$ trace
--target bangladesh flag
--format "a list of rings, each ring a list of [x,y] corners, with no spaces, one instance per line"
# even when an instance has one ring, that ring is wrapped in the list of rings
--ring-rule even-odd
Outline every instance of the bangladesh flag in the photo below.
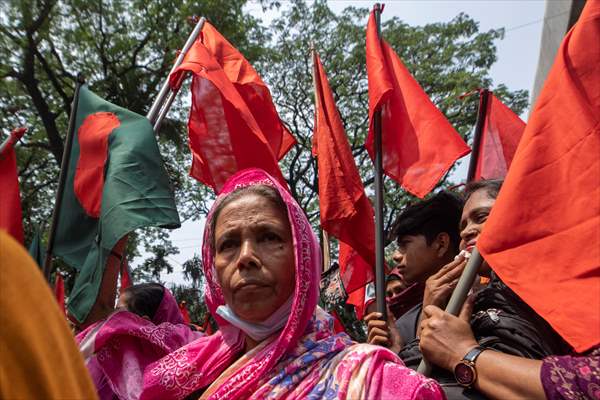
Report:
[[[118,241],[130,232],[140,227],[157,226],[171,228],[179,227],[180,223],[168,177],[166,173],[151,124],[145,117],[105,101],[83,86],[80,90],[76,113],[76,123],[62,206],[56,234],[54,253],[79,272],[69,299],[68,310],[80,323],[85,320],[96,300],[108,256]]]

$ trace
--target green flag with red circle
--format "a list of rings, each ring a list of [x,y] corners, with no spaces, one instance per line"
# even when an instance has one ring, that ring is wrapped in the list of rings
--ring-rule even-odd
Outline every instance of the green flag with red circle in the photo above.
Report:
[[[120,239],[137,228],[154,226],[170,228],[180,227],[180,222],[171,187],[151,124],[146,118],[104,100],[84,86],[80,89],[76,118],[76,123],[67,177],[56,235],[54,253],[79,272],[69,297],[68,308],[70,314],[80,322],[85,320],[97,298],[106,262],[113,248]]]

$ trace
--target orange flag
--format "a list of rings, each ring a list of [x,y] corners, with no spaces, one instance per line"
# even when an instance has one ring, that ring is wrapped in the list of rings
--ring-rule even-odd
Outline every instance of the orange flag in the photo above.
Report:
[[[252,167],[261,168],[287,186],[278,165],[277,155],[253,115],[241,94],[230,80],[222,67],[201,41],[196,41],[187,54],[183,62],[170,76],[170,82],[172,86],[179,84],[181,74],[189,70],[193,75],[191,87],[192,101],[188,125],[190,146],[193,156],[191,175],[218,192],[229,177],[238,171]]]
[[[222,67],[224,72],[243,98],[278,159],[282,158],[297,141],[281,121],[275,107],[269,90],[256,71],[240,52],[225,39],[210,23],[206,22],[202,30],[202,41],[211,54]]]
[[[596,45],[600,36],[600,1],[594,0],[587,2],[578,22],[565,37],[521,139],[505,181],[478,244],[479,250],[501,279],[550,324],[578,352],[583,352],[600,344],[600,81],[600,46]]]
[[[315,51],[314,56],[316,98],[315,125],[313,136],[313,153],[318,161],[320,218],[322,228],[340,241],[340,273],[345,289],[349,293],[362,287],[373,279],[373,268],[375,261],[374,246],[374,214],[372,206],[365,193],[363,185],[351,151],[350,146],[322,65]]]
[[[18,178],[18,174],[16,156],[13,146],[25,133],[26,128],[20,128],[12,131],[9,138],[9,142],[0,155],[0,229],[4,229],[20,243],[23,244],[24,238],[22,223],[22,213]]]
[[[503,179],[505,176],[512,161],[513,157],[526,125],[513,111],[494,96],[492,92],[489,92],[487,102],[484,124],[480,141],[479,153],[475,173],[474,180],[483,179]]]
[[[369,99],[369,133],[365,144],[370,156],[374,160],[374,115],[377,110],[381,110],[382,145],[383,149],[382,159],[384,172],[408,191],[421,198],[429,193],[454,163],[458,159],[469,153],[470,149],[444,116],[432,102],[407,69],[388,43],[378,37],[374,11],[370,15],[367,30],[366,53]]]

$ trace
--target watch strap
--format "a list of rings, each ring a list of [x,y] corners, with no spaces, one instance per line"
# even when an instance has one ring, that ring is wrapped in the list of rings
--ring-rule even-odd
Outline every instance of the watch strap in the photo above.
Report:
[[[479,356],[486,348],[478,345],[469,351],[463,358],[464,361],[467,361],[474,364],[476,360]]]

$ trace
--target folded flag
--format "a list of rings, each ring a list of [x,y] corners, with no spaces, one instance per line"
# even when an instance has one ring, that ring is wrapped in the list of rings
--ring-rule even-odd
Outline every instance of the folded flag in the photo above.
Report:
[[[313,153],[316,157],[318,165],[318,180],[321,227],[340,241],[340,273],[346,292],[350,293],[364,286],[374,278],[373,267],[375,263],[374,236],[375,229],[373,208],[366,194],[338,111],[324,69],[318,56],[315,51],[314,56],[316,98],[315,125],[313,136]]]
[[[596,45],[600,36],[600,1],[587,1],[578,21],[564,38],[549,74],[532,112],[501,190],[477,245],[483,256],[502,280],[552,326],[579,354],[600,344],[600,66],[600,46]]]
[[[58,223],[54,253],[79,272],[69,298],[68,310],[77,321],[84,322],[97,297],[107,259],[112,250],[120,239],[137,228],[155,226],[174,228],[181,226],[170,184],[151,125],[146,118],[103,100],[84,86],[80,90],[78,103],[74,109],[76,113],[75,132],[70,160],[62,206]]]
[[[484,123],[481,135],[474,180],[485,179],[504,179],[512,161],[513,157],[526,125],[513,111],[494,96],[492,92],[488,92]],[[480,108],[482,102],[480,98]]]

